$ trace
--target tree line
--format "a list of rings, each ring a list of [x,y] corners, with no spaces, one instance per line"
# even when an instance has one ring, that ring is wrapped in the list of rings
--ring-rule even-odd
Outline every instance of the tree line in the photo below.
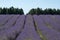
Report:
[[[22,7],[21,9],[12,7],[8,8],[0,8],[0,14],[20,14],[20,15],[24,14]]]
[[[33,14],[40,15],[60,15],[60,9],[55,9],[47,8],[43,10],[41,9],[43,8],[35,8],[37,9],[32,8],[27,14],[28,16],[28,14],[35,15]]]
[[[33,14],[40,15],[60,15],[60,9],[55,9],[47,8],[43,10],[42,8],[33,8],[26,14],[29,15],[27,14],[35,15]],[[0,8],[0,14],[17,14],[24,15],[24,12],[22,8],[21,9],[12,7],[8,8]]]

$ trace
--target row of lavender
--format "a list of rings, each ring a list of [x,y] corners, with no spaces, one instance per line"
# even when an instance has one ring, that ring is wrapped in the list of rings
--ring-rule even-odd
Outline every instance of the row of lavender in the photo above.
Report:
[[[47,40],[60,40],[60,31],[59,33],[60,27],[58,26],[60,26],[58,22],[56,21],[59,21],[60,18],[58,20],[59,15],[54,15],[56,16],[50,15],[38,15],[40,16],[34,15],[33,18],[34,16],[35,23],[38,33],[42,39],[43,36],[44,39]],[[41,36],[41,31],[42,33],[42,37]],[[55,19],[57,20],[54,20]],[[58,31],[57,32],[57,30],[58,30]]]
[[[24,15],[11,15],[10,17],[8,16],[9,18],[6,17],[8,20],[11,16],[14,16],[11,18],[11,20],[8,21],[8,22],[6,22],[6,24],[5,25],[3,25],[3,27],[1,26],[0,27],[2,27],[2,30],[0,30],[0,40],[15,40],[15,39],[21,31],[22,33],[23,25],[24,25],[25,16]],[[6,20],[7,21],[7,20]],[[4,22],[5,22],[5,21]],[[3,23],[3,22],[2,22]],[[6,26],[5,26],[6,25]],[[4,29],[3,29],[4,28]]]
[[[60,24],[59,26],[60,20],[59,16],[60,17],[59,15],[53,15],[55,16],[51,15],[38,15],[40,16],[35,15],[31,16],[33,15],[25,15],[27,16],[23,15],[0,15],[0,40],[60,40],[60,31],[59,33],[60,29],[60,26],[59,28]]]
[[[28,15],[27,14],[26,19],[25,23],[24,28],[21,34],[20,33],[16,40],[41,40],[39,36],[36,32],[35,27],[34,29],[33,17],[31,15]]]
[[[59,32],[60,30],[60,16],[58,15],[52,16],[54,15],[43,15],[45,16],[40,15],[40,16],[44,22],[48,27],[49,28],[51,28]]]

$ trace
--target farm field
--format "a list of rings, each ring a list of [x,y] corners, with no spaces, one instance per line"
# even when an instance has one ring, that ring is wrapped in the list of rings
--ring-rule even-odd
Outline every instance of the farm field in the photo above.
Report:
[[[0,15],[0,40],[60,40],[60,15]]]

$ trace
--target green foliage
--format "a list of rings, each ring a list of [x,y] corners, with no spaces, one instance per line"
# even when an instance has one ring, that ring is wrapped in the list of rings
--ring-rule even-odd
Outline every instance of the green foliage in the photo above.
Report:
[[[60,14],[60,9],[57,9],[57,14]]]
[[[34,15],[34,14],[41,15],[60,15],[60,9],[56,9],[58,10],[49,8],[47,10],[47,8],[43,10],[41,9],[43,8],[38,8],[36,9],[32,9],[29,11],[27,15],[29,14]]]
[[[2,12],[2,8],[0,8],[0,15]]]
[[[43,14],[42,8],[37,8],[36,10],[36,14],[39,15],[39,14]]]
[[[21,9],[20,9],[12,7],[8,8],[2,8],[4,9],[0,8],[0,14],[20,14],[20,15],[24,14],[22,7]]]
[[[43,8],[35,8],[37,9],[32,8],[28,13],[27,16],[28,14],[35,15],[60,15],[60,9],[55,9],[47,8],[43,10],[41,9]],[[13,6],[9,8],[0,8],[0,14],[18,14],[23,15],[24,13],[23,9],[21,8],[22,9],[16,8],[14,8]]]
[[[32,14],[36,14],[36,8],[35,10],[34,8],[30,10],[29,13],[29,14],[34,15]]]

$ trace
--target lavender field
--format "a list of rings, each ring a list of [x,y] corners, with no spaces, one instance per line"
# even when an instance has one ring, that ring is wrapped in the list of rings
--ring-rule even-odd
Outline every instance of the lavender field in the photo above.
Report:
[[[0,15],[0,40],[60,40],[60,15]]]

